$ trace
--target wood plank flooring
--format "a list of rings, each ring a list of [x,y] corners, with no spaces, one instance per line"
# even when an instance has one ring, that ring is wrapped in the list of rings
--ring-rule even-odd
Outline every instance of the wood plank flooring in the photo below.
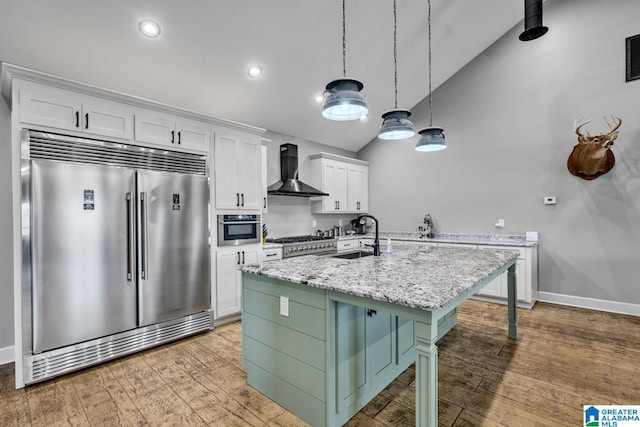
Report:
[[[444,426],[574,426],[582,424],[582,404],[640,404],[640,318],[540,303],[531,310],[519,310],[520,341],[507,340],[506,306],[470,300],[461,306],[456,327],[439,342],[439,425]],[[305,423],[248,386],[241,365],[241,322],[235,322],[206,333],[19,390],[14,389],[13,364],[0,366],[0,426],[298,426]],[[346,424],[353,427],[413,426],[415,401],[414,384],[415,370],[411,366]]]

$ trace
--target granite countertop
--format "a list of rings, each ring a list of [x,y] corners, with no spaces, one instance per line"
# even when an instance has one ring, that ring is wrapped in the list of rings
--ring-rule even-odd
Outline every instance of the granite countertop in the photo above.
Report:
[[[453,233],[434,233],[433,237],[429,238],[421,238],[414,232],[387,232],[381,231],[379,235],[382,244],[387,239],[416,242],[446,243],[476,244],[502,246],[533,247],[538,247],[538,241],[527,241],[525,235],[487,234]],[[374,233],[369,233],[364,235],[358,235],[342,236],[338,238],[341,240],[346,240],[366,238],[374,238]]]
[[[383,254],[379,257],[370,256],[357,259],[343,259],[326,256],[309,255],[241,266],[240,270],[244,272],[372,299],[425,310],[433,311],[443,307],[472,286],[488,276],[507,262],[517,258],[519,252],[506,250],[484,250],[469,248],[432,247],[426,246],[397,247],[392,254]]]

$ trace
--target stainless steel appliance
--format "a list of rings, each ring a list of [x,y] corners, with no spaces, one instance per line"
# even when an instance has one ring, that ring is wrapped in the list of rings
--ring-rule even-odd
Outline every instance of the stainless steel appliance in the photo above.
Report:
[[[297,145],[293,144],[282,144],[280,147],[280,181],[269,186],[267,190],[269,195],[293,196],[302,197],[328,196],[329,194],[323,192],[303,182],[298,179],[298,156]]]
[[[227,215],[217,215],[218,229],[218,246],[234,246],[242,244],[258,243],[261,242],[261,230],[260,226],[261,218],[260,214],[227,214]]]
[[[209,193],[206,156],[180,153],[32,131],[24,131],[22,144],[24,275],[25,308],[23,342],[26,383],[34,382],[213,327],[210,303]]]
[[[322,255],[334,253],[337,253],[337,239],[330,237],[304,235],[271,239],[267,239],[267,242],[274,243],[278,243],[283,245],[283,258],[312,254],[317,255]]]

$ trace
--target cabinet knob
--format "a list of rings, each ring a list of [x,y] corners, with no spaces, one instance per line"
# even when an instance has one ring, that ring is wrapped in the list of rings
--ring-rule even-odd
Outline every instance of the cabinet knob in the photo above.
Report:
[[[368,317],[372,317],[377,314],[377,311],[373,309],[367,309],[367,315]]]

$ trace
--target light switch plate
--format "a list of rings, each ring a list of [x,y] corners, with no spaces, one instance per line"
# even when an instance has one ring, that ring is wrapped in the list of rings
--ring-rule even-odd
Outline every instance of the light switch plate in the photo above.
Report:
[[[554,196],[545,196],[544,199],[544,204],[547,205],[555,205],[556,203],[556,197]]]
[[[280,296],[280,315],[284,316],[285,317],[289,317],[289,298],[284,296]]]

